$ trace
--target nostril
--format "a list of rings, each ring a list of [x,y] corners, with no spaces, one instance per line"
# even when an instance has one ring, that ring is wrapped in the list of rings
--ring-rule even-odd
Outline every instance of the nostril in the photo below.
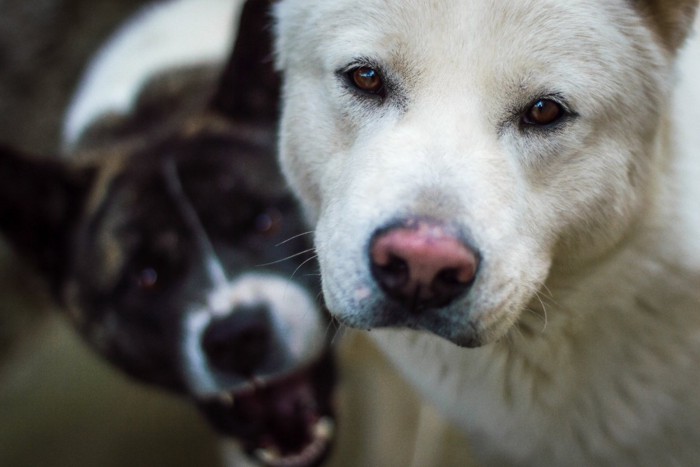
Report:
[[[417,220],[382,230],[373,237],[370,247],[370,267],[376,282],[389,296],[414,309],[420,309],[445,306],[469,289],[475,278],[479,262],[477,253],[465,242],[460,239],[446,226],[438,222],[427,220]]]
[[[447,286],[452,285],[458,286],[466,282],[468,282],[467,275],[463,273],[460,269],[456,268],[446,268],[438,273],[438,274],[434,280],[435,283],[442,284]]]
[[[267,308],[263,306],[243,307],[236,309],[227,317],[212,321],[206,329],[202,337],[202,346],[211,364],[220,371],[236,373],[242,376],[250,376],[263,365],[269,353],[270,343],[272,339],[270,317]]]
[[[384,260],[374,262],[375,275],[381,278],[382,282],[386,287],[393,288],[401,288],[405,286],[409,279],[409,267],[406,261],[394,255],[390,255]]]
[[[469,286],[473,280],[475,274],[467,272],[470,268],[468,267],[463,269],[455,268],[448,268],[440,271],[431,284],[431,288],[436,296],[449,297],[457,296]]]
[[[434,282],[448,286],[460,286],[471,283],[475,276],[475,270],[476,264],[469,259],[456,267],[446,268],[438,272],[437,276],[435,277]]]

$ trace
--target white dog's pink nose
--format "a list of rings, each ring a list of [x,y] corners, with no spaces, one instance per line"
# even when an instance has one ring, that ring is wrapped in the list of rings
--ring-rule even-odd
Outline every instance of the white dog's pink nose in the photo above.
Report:
[[[376,281],[387,294],[413,310],[446,306],[469,288],[475,279],[479,263],[478,254],[442,223],[421,219],[377,232],[370,246],[371,271]]]

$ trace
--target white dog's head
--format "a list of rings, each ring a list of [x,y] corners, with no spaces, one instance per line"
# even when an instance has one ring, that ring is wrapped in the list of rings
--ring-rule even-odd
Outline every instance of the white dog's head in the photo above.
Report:
[[[463,346],[481,345],[504,336],[555,270],[575,270],[612,250],[643,216],[656,188],[651,174],[658,165],[657,141],[672,76],[673,58],[691,23],[697,1],[553,0],[369,0],[359,3],[346,0],[283,0],[276,6],[278,63],[285,77],[280,163],[315,227],[326,304],[339,319],[354,327],[394,326],[428,330]]]

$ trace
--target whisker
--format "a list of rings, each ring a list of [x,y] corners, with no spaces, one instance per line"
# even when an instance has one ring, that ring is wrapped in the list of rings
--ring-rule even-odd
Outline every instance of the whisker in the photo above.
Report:
[[[329,334],[331,331],[331,326],[332,326],[336,327],[334,321],[334,317],[330,316],[326,328],[324,335],[324,339],[325,341],[329,341],[329,337],[328,339]]]
[[[283,245],[289,242],[306,235],[313,234],[313,231],[308,231],[293,236],[275,245],[275,247],[278,247]]]
[[[542,313],[541,313],[537,310],[531,308],[531,307],[527,307],[523,309],[531,315],[534,316],[539,320],[545,322],[546,320],[546,316]]]
[[[553,298],[553,295],[551,291],[547,285],[545,284],[547,283],[542,283],[540,287],[546,292],[546,296],[550,298]]]
[[[311,261],[312,261],[317,258],[317,255],[314,254],[314,255],[310,257],[305,260],[300,264],[297,267],[292,273],[290,276],[290,279],[293,279],[295,275],[299,270],[301,268],[306,264]]]
[[[257,265],[256,267],[264,267],[278,264],[283,262],[308,253],[314,251],[314,248],[310,248],[291,255],[285,258],[271,262]]]
[[[335,345],[336,341],[336,340],[341,339],[344,337],[347,327],[338,321],[338,326],[336,330],[336,332],[334,336],[331,340],[331,345]]]
[[[548,318],[547,309],[545,304],[540,293],[536,290],[535,294],[542,307],[543,316],[544,322],[543,327],[541,331],[542,332],[544,333],[546,331],[548,322]]]
[[[333,327],[333,337],[328,340],[329,345],[334,345],[336,340],[343,337],[345,333],[345,327],[335,315],[328,313],[329,322],[326,328],[326,340],[328,337],[330,331],[331,333],[331,327]],[[322,294],[320,292],[317,296],[318,299],[320,299]]]
[[[522,340],[526,340],[524,335],[522,331],[518,325],[516,325],[511,327],[514,331]],[[509,337],[511,345],[515,345],[515,342],[513,333],[508,333],[507,336]]]
[[[542,294],[546,299],[554,305],[556,306],[560,306],[560,305],[554,297],[554,295],[552,292],[545,283],[542,283],[540,287],[540,291],[543,290],[547,293],[543,294]]]

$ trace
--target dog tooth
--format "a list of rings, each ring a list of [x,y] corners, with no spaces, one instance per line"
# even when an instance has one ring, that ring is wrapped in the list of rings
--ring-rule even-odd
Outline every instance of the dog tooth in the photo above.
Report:
[[[234,406],[235,400],[234,396],[232,394],[224,392],[219,395],[218,398],[220,402],[229,408]]]
[[[314,437],[318,439],[326,440],[330,439],[333,435],[334,431],[334,424],[333,420],[329,417],[323,417],[314,425],[313,430]]]
[[[280,460],[281,456],[276,450],[264,448],[260,448],[255,451],[255,455],[258,459],[264,463],[269,464],[274,464]]]

